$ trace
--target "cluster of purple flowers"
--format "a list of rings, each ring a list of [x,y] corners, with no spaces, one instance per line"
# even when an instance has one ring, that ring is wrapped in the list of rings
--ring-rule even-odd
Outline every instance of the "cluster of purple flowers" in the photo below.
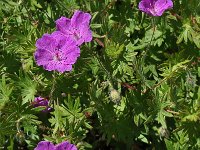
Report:
[[[92,33],[89,26],[91,17],[90,13],[85,13],[81,11],[75,11],[75,12],[71,19],[64,17],[59,18],[56,22],[56,31],[50,34],[44,34],[41,38],[37,40],[36,45],[37,49],[35,53],[35,59],[38,66],[43,66],[44,69],[50,71],[54,70],[58,71],[62,73],[66,71],[72,71],[72,66],[80,55],[80,50],[79,46],[85,42],[90,42],[92,39]],[[173,7],[173,3],[172,0],[142,0],[139,4],[139,9],[144,12],[152,16],[161,16],[164,12],[164,11]],[[41,141],[34,150],[77,150],[76,146],[65,141],[56,145],[48,141]],[[33,107],[43,106],[46,108],[42,112],[48,112],[52,110],[49,104],[48,100],[41,97],[36,97],[33,103]]]
[[[35,59],[38,66],[43,66],[44,69],[50,71],[55,70],[62,73],[66,71],[72,71],[72,66],[80,55],[80,50],[79,46],[85,42],[90,42],[92,39],[92,33],[89,26],[91,17],[90,13],[85,13],[81,11],[77,10],[74,14],[71,19],[64,17],[59,18],[56,22],[56,31],[50,34],[44,34],[41,38],[37,40],[36,45],[37,49],[35,53]],[[164,12],[164,11],[173,7],[173,3],[172,0],[142,0],[139,4],[139,9],[144,12],[150,15],[155,16],[161,16]]]
[[[66,71],[70,71],[72,70],[72,66],[80,55],[80,50],[79,46],[85,42],[90,42],[92,39],[92,33],[90,29],[90,22],[91,16],[89,13],[85,13],[77,10],[74,14],[71,19],[64,17],[59,18],[61,19],[56,20],[56,31],[50,34],[44,34],[41,38],[37,40],[36,45],[37,49],[35,53],[35,59],[38,66],[42,66],[46,70],[51,71],[55,70],[62,73]]]
[[[85,13],[81,11],[75,11],[75,12],[71,19],[64,17],[59,18],[56,22],[56,31],[50,34],[44,34],[41,38],[36,41],[36,46],[37,48],[34,55],[36,62],[38,66],[43,66],[44,70],[52,71],[54,70],[62,73],[66,71],[72,71],[72,66],[80,55],[80,50],[79,46],[85,42],[90,42],[92,39],[92,32],[90,29],[90,22],[91,16],[89,13]],[[76,146],[66,141],[63,142],[54,146],[54,144],[48,141],[40,141],[35,149],[36,150],[77,150]],[[33,107],[46,107],[42,112],[48,112],[53,109],[49,106],[49,102],[47,99],[40,97],[36,97],[32,103]]]
[[[43,141],[39,142],[37,146],[34,150],[77,150],[76,146],[72,144],[68,143],[70,142],[65,141],[56,145],[55,145],[52,143],[48,141]]]
[[[164,11],[173,7],[173,3],[172,0],[141,0],[141,2],[139,4],[139,9],[144,12],[150,15],[155,16],[161,16],[164,12]]]
[[[90,42],[92,39],[92,33],[89,25],[91,17],[90,13],[85,13],[81,11],[75,11],[75,12],[71,19],[64,17],[59,18],[61,19],[56,20],[56,31],[51,34],[44,34],[41,38],[37,40],[36,45],[37,49],[35,53],[35,59],[38,66],[43,66],[44,69],[50,71],[55,70],[61,72],[70,71],[72,70],[72,66],[80,55],[80,50],[79,46],[85,42]],[[142,0],[139,4],[139,9],[144,12],[153,16],[161,16],[165,10],[173,7],[173,2],[170,0]]]

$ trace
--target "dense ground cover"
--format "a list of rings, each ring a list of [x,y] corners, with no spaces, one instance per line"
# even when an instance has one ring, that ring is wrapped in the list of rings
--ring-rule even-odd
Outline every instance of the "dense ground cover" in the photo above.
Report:
[[[159,3],[149,5],[138,0],[4,0],[0,0],[0,76],[0,149],[35,149],[40,141],[47,141],[53,147],[57,144],[56,148],[65,144],[72,146],[72,150],[79,149],[123,149],[144,150],[142,149],[193,150],[200,149],[200,69],[199,65],[200,57],[199,53],[200,45],[200,0],[174,0],[171,5],[170,0],[158,0]],[[84,17],[74,17],[76,13],[81,13]],[[69,25],[67,18],[75,21]]]

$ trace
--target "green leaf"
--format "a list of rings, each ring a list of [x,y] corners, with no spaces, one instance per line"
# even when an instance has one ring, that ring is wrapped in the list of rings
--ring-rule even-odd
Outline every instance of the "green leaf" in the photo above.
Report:
[[[32,80],[29,76],[26,76],[23,78],[24,77],[20,78],[20,80],[18,84],[21,89],[22,98],[23,98],[22,104],[33,101],[35,97],[35,95],[37,91],[37,85],[36,81]]]
[[[6,84],[6,79],[5,75],[3,75],[0,83],[0,110],[4,107],[5,103],[9,101],[11,93],[12,93],[13,87],[9,86],[11,85]]]
[[[53,116],[49,119],[49,123],[50,121],[52,128],[53,126],[53,134],[55,135],[58,133],[56,132],[63,131],[65,126],[66,126],[66,119],[63,118],[63,108],[55,103],[54,104],[54,112],[52,112],[52,114]]]
[[[102,26],[102,24],[91,24],[90,26],[92,29],[101,28]]]
[[[124,44],[120,45],[115,43],[110,42],[112,43],[107,44],[106,47],[105,51],[108,56],[109,57],[113,59],[114,59],[118,58],[120,54],[121,54],[124,49]]]

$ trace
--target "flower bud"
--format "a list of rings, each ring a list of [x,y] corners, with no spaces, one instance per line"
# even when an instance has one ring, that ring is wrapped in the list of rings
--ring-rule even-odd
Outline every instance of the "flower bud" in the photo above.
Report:
[[[61,95],[62,97],[66,97],[67,96],[66,93],[62,92]]]
[[[119,104],[121,99],[120,93],[115,89],[111,89],[110,92],[110,96],[111,102],[112,100],[115,104]]]
[[[169,132],[167,129],[168,128],[160,127],[158,130],[158,132],[160,136],[160,137],[169,138],[170,133]]]

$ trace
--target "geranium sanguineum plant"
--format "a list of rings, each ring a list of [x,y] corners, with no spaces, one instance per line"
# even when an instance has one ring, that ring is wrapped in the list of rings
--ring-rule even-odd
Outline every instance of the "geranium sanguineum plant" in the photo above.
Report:
[[[83,43],[86,42],[90,42],[92,39],[92,31],[90,29],[90,23],[91,15],[89,13],[85,13],[81,11],[77,10],[74,14],[71,19],[64,17],[62,17],[57,20],[56,21],[56,25],[57,31],[63,32],[62,33],[66,36],[68,36],[74,39],[75,40],[77,45],[79,46]]]
[[[38,66],[43,66],[44,69],[49,71],[53,71],[54,70],[62,73],[66,71],[70,71],[72,70],[72,66],[80,55],[80,50],[76,43],[71,37],[67,37],[62,34],[58,31],[56,31],[51,34],[44,34],[41,38],[37,40],[36,45],[37,49],[35,53],[35,59]]]
[[[155,16],[161,16],[164,12],[164,11],[173,7],[173,3],[172,0],[141,0],[141,2],[139,4],[139,9],[144,12],[150,15]]]

